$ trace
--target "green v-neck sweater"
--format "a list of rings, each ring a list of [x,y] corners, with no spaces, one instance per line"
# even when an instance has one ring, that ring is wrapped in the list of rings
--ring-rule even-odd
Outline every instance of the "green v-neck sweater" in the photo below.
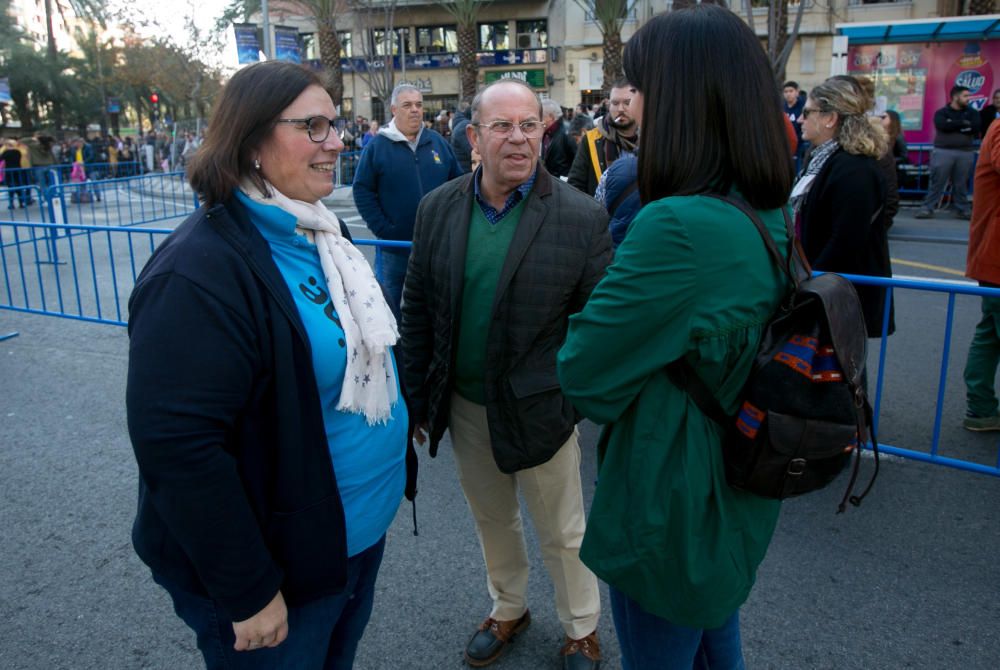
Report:
[[[463,398],[481,405],[485,405],[485,371],[487,340],[497,286],[508,251],[527,199],[525,198],[494,225],[489,222],[478,203],[473,201],[469,227],[455,369],[455,389]]]

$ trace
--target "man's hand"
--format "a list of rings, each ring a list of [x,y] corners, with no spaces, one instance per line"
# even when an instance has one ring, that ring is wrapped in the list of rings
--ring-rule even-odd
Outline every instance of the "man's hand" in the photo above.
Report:
[[[427,422],[420,422],[414,429],[414,440],[418,446],[423,446],[427,441],[429,433],[429,426]]]
[[[263,609],[248,619],[232,624],[235,635],[234,649],[238,651],[253,650],[265,647],[276,647],[286,639],[288,634],[288,612],[280,590],[269,604]]]

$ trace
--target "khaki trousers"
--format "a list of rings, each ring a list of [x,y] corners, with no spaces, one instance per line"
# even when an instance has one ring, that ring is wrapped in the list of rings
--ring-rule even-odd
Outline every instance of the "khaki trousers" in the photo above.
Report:
[[[527,609],[526,596],[529,568],[517,491],[522,492],[537,531],[544,562],[554,584],[557,612],[566,634],[573,639],[581,639],[596,629],[600,610],[600,599],[596,576],[580,561],[579,550],[585,530],[585,518],[580,472],[580,453],[576,430],[549,462],[508,475],[498,469],[492,454],[485,408],[453,393],[451,400],[450,429],[460,482],[474,518],[486,566],[488,591],[493,601],[491,617],[503,621],[519,619]]]

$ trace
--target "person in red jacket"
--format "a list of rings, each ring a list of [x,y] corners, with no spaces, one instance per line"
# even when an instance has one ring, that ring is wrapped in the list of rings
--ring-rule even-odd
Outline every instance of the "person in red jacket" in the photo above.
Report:
[[[974,179],[974,196],[969,238],[966,275],[978,281],[981,286],[1000,288],[1000,124],[991,124],[982,142]],[[965,428],[974,431],[1000,431],[1000,417],[994,381],[1000,359],[1000,296],[982,296],[982,318],[976,328],[968,354],[964,374],[967,390],[967,413],[963,423]]]

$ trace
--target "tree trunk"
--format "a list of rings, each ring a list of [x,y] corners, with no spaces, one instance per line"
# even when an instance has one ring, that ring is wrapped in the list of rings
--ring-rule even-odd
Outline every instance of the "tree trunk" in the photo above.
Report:
[[[26,94],[20,95],[12,92],[12,100],[18,118],[21,124],[21,130],[26,134],[31,134],[34,130],[34,126],[30,103]]]
[[[53,0],[44,0],[47,35],[47,46],[46,53],[49,65],[49,76],[55,76],[57,71],[58,52],[54,34],[53,23]],[[56,83],[50,80],[49,85],[50,96],[52,104],[52,120],[55,126],[57,132],[62,129],[62,125],[63,121],[61,96],[55,93]]]
[[[135,103],[135,107],[137,119],[137,123],[136,127],[138,132],[141,133],[143,132],[143,123],[142,104],[142,100],[141,96],[137,92]]]
[[[478,41],[477,26],[475,22],[469,24],[457,24],[457,43],[459,58],[460,98],[472,98],[476,93],[478,86]]]
[[[623,46],[620,33],[620,29],[608,30],[604,33],[603,46],[603,90],[610,91],[611,84],[619,79],[623,78],[622,56]]]
[[[342,48],[336,29],[336,17],[332,15],[324,17],[317,16],[317,23],[320,51],[320,58],[326,77],[326,89],[331,97],[337,109],[341,111],[344,91],[343,74],[340,55]]]
[[[787,62],[781,62],[780,56],[789,40],[788,25],[788,0],[772,0],[768,6],[768,53],[773,67],[775,80],[780,88],[785,79]]]

